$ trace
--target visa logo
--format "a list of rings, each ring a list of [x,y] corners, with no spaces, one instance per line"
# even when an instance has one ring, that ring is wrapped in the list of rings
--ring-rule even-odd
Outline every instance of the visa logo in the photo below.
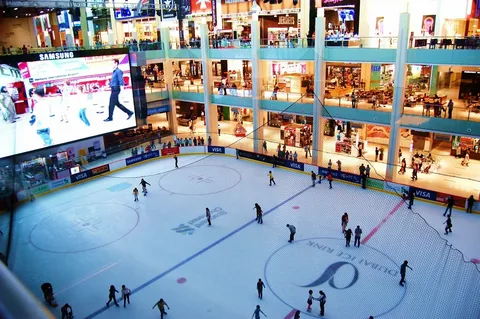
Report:
[[[292,168],[301,169],[301,165],[298,163],[290,163],[290,167]]]
[[[214,147],[213,149],[212,147],[212,152],[218,152],[219,153],[223,151],[221,150],[223,149]]]
[[[426,191],[424,191],[416,190],[415,195],[418,197],[431,199],[431,193]]]

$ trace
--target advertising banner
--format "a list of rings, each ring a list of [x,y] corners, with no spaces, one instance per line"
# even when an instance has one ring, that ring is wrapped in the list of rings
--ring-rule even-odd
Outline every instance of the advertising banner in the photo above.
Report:
[[[128,166],[134,164],[150,159],[155,158],[160,156],[160,152],[157,150],[149,152],[142,154],[141,154],[131,157],[125,159],[127,167]],[[162,150],[162,156],[163,154],[163,148]]]
[[[241,150],[238,150],[238,156],[241,157],[247,158],[258,161],[265,162],[271,164],[275,161],[276,165],[285,167],[301,171],[304,171],[304,164],[283,159],[262,154],[252,153],[254,152],[249,152]]]
[[[191,1],[191,14],[211,14],[212,12],[212,4],[211,0],[199,0],[197,1]]]
[[[289,168],[301,171],[304,171],[304,164],[302,163],[291,161],[290,160],[286,160],[285,162],[285,166]]]
[[[52,181],[48,184],[50,184],[50,189],[52,189],[52,190],[66,185],[70,184],[70,179],[68,178],[62,178],[64,179],[60,179]]]
[[[161,150],[161,155],[163,156],[167,156],[171,155],[180,154],[180,150],[179,147],[172,147],[170,148],[166,148]]]
[[[357,184],[361,184],[361,179],[360,175],[353,174],[345,172],[341,172],[334,170],[330,170],[334,179],[344,180],[345,181]],[[329,170],[326,168],[319,167],[318,172],[320,174],[324,176],[326,176]]]
[[[225,154],[225,147],[215,146],[208,146],[208,152],[210,153],[214,153]]]
[[[452,197],[454,201],[454,204],[455,206],[464,207],[466,206],[466,198],[458,196],[446,194],[437,192],[436,195],[436,199],[434,199],[438,202],[445,203],[447,202],[447,197]]]
[[[2,146],[0,150],[0,158],[33,151],[130,128],[136,126],[135,109],[131,84],[130,65],[128,49],[113,49],[111,50],[94,50],[55,52],[21,55],[13,55],[2,58],[2,70],[8,68],[9,72],[0,77],[0,86],[5,87],[5,91],[0,93],[2,101],[11,101],[4,108],[9,112],[4,112],[7,120],[2,130]],[[115,73],[114,90],[110,86],[114,71]],[[109,108],[110,99],[118,103]],[[119,108],[120,103],[124,108]]]
[[[104,164],[106,165],[99,166],[92,169],[91,168],[92,174],[92,176],[94,176],[102,174],[110,171],[110,168],[108,164]]]
[[[92,172],[91,170],[87,170],[76,174],[71,175],[71,182],[74,183],[87,179],[91,177],[92,177]]]
[[[375,179],[371,178],[367,178],[366,183],[367,188],[372,189],[383,190],[384,188],[384,181],[382,180]]]
[[[428,199],[426,200],[436,201],[436,192],[419,188],[414,187],[410,186],[410,190],[414,192],[415,197],[419,198]]]

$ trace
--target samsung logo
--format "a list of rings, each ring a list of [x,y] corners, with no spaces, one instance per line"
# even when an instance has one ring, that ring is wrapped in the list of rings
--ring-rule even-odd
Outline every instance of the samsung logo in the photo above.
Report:
[[[74,53],[72,52],[54,52],[56,53],[51,53],[39,54],[39,60],[41,61],[50,60],[54,60],[65,59],[74,58]]]

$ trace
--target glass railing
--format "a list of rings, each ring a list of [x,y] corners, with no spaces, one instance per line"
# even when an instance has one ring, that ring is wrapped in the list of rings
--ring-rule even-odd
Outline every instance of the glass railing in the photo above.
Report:
[[[213,94],[222,95],[227,95],[241,97],[252,97],[252,91],[251,89],[239,88],[231,88],[233,87],[222,88],[218,86],[213,86],[212,88],[212,92]]]
[[[397,47],[398,37],[390,37],[380,36],[378,37],[354,37],[350,38],[340,37],[327,37],[325,40],[325,46],[332,47],[360,48],[367,48],[390,49],[396,49]]]
[[[420,36],[410,37],[409,42],[409,48],[414,49],[480,49],[480,37],[448,37],[432,36],[426,35],[428,36]]]
[[[200,49],[201,47],[201,42],[198,40],[194,40],[196,41],[176,41],[170,42],[170,49],[174,50],[187,49]]]
[[[204,92],[204,88],[203,85],[193,84],[185,84],[181,85],[173,83],[173,91],[191,92],[198,93],[202,93]]]
[[[290,102],[307,103],[314,103],[314,94],[310,95],[306,94],[291,92],[285,92],[281,91],[275,92],[272,90],[262,90],[261,93],[261,98],[265,100],[273,100]]]
[[[314,47],[314,39],[310,38],[293,38],[289,39],[278,40],[266,39],[261,39],[260,42],[261,48],[301,48]]]
[[[141,42],[137,43],[133,43],[127,44],[125,45],[132,51],[144,51],[159,50],[163,50],[163,43],[161,42]]]
[[[148,81],[145,86],[145,92],[147,95],[150,94],[161,92],[168,91],[168,84],[159,81],[155,82],[151,81]]]
[[[249,39],[229,39],[224,38],[220,39],[210,39],[209,44],[210,42],[210,48],[217,49],[231,49],[235,48],[240,49],[247,49],[251,48],[251,40]]]

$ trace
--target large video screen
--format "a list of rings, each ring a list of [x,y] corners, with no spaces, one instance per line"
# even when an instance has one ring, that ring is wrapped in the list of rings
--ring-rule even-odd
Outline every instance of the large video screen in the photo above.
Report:
[[[1,110],[0,129],[1,135],[0,158],[61,144],[134,127],[136,123],[128,49],[101,50],[62,52],[8,56],[0,57],[0,106]]]

